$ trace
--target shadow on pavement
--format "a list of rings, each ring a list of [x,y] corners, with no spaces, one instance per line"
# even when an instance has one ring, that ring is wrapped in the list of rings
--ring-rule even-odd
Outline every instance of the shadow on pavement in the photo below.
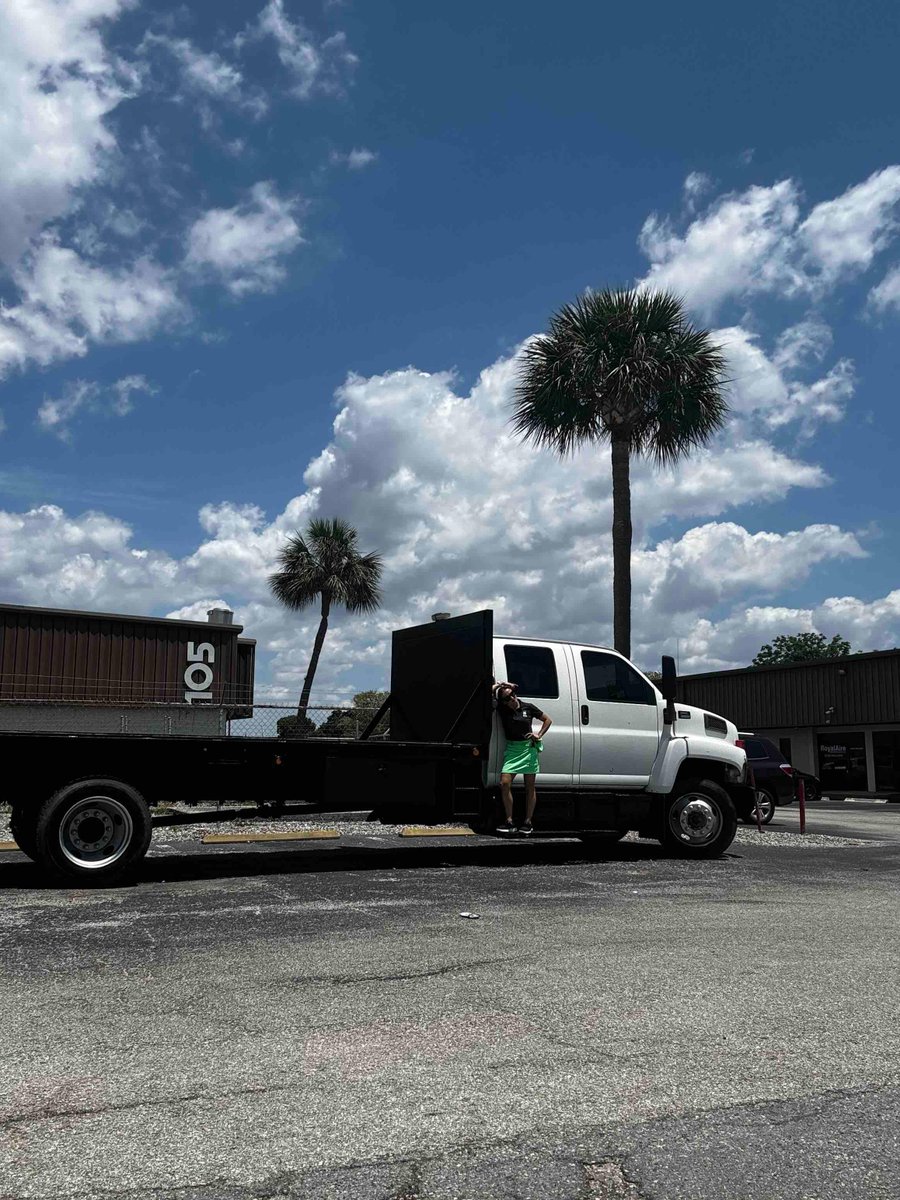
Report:
[[[265,846],[251,851],[214,848],[178,853],[153,855],[144,860],[135,872],[108,885],[113,888],[159,882],[173,882],[289,874],[441,869],[472,866],[493,869],[513,869],[525,866],[569,865],[579,863],[677,861],[658,844],[643,842],[589,848],[577,841],[539,840],[495,844],[386,847],[335,846],[284,850]],[[0,891],[27,889],[70,889],[78,885],[46,876],[34,863],[21,857],[0,866]],[[704,860],[714,864],[743,856],[731,850],[719,859]]]

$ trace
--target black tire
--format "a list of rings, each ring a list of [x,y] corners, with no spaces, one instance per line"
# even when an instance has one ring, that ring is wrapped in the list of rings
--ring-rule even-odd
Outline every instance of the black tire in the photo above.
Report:
[[[143,858],[150,844],[152,829],[149,807],[138,792],[122,781],[100,778],[88,778],[73,782],[60,789],[41,805],[38,813],[35,843],[37,861],[47,869],[70,880],[91,886],[105,884],[122,876]]]
[[[804,786],[804,794],[805,802],[816,802],[821,800],[821,792],[819,786],[811,780],[803,780]]]
[[[680,782],[669,796],[665,810],[663,835],[660,839],[667,849],[683,857],[708,858],[720,855],[730,846],[736,834],[737,818],[732,800],[722,786],[708,779],[687,779]]]
[[[36,860],[37,853],[36,844],[37,806],[29,807],[16,805],[12,808],[10,820],[10,828],[13,840],[17,843],[20,850],[33,860]]]

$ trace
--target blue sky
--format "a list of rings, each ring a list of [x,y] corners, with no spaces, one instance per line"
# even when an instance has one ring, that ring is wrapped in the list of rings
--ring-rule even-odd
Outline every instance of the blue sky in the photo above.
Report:
[[[635,657],[649,667],[678,633],[684,669],[743,663],[774,634],[815,627],[867,649],[900,643],[896,461],[900,296],[900,115],[892,86],[900,38],[888,2],[763,4],[733,12],[709,4],[622,6],[458,3],[452,6],[276,0],[194,6],[102,0],[0,0],[0,87],[8,120],[0,126],[0,401],[5,427],[0,439],[0,600],[187,616],[223,599],[260,640],[263,685],[291,694],[306,665],[312,622],[280,612],[268,599],[264,581],[284,536],[313,513],[348,516],[387,559],[385,610],[372,621],[337,622],[321,672],[323,699],[381,680],[387,631],[438,609],[493,605],[506,629],[604,642],[610,637],[608,460],[601,451],[565,465],[514,446],[504,428],[518,345],[543,327],[552,309],[587,287],[646,281],[682,291],[696,318],[721,334],[734,374],[733,421],[710,453],[665,480],[636,468]]]

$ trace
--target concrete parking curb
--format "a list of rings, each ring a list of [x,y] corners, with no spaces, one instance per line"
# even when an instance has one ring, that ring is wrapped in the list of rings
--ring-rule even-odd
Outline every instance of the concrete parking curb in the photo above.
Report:
[[[16,851],[21,849],[15,841],[0,841],[0,852],[5,851]]]

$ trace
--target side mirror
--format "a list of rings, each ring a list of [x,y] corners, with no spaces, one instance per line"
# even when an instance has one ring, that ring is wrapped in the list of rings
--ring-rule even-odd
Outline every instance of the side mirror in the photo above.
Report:
[[[677,684],[677,675],[674,657],[667,655],[662,655],[662,676],[659,686],[662,695],[666,701],[671,701],[675,699]]]

